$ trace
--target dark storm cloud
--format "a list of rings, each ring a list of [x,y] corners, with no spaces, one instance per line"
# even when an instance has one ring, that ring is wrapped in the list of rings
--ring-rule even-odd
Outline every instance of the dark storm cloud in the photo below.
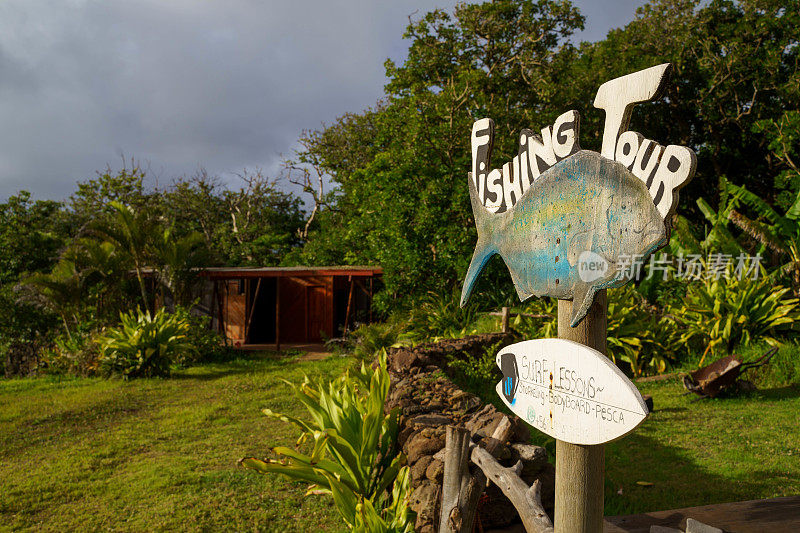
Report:
[[[409,13],[423,13],[437,6],[450,9],[455,1],[394,2],[252,1],[128,1],[124,2],[7,0],[0,4],[0,200],[24,188],[42,197],[63,198],[74,189],[75,180],[92,177],[96,169],[120,165],[120,153],[147,162],[163,182],[201,167],[226,176],[245,167],[260,167],[273,174],[283,156],[290,156],[302,129],[316,128],[344,113],[361,111],[380,98],[385,81],[383,63],[387,57],[401,59],[407,45],[401,38]],[[587,30],[578,38],[592,40],[602,37],[610,26],[622,25],[632,18],[636,2],[611,2],[622,6],[614,11],[596,5],[607,3],[586,1]]]

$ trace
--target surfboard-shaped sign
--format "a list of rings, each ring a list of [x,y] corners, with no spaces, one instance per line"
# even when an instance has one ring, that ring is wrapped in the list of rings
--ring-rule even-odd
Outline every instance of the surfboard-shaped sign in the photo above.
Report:
[[[616,440],[633,430],[650,414],[636,386],[603,354],[582,344],[567,340],[550,338],[525,341],[505,347],[497,354],[497,364],[503,374],[503,380],[496,385],[498,394],[510,409],[533,427],[559,440],[579,445],[596,445]]]

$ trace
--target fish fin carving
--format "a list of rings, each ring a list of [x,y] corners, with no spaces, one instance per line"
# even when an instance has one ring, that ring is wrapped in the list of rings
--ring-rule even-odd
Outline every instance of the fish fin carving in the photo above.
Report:
[[[473,289],[476,279],[489,259],[498,252],[493,242],[493,223],[491,219],[494,215],[485,209],[481,202],[470,172],[467,179],[475,222],[478,235],[478,239],[473,256],[467,272],[462,290],[462,294],[460,303],[461,307],[465,305]]]
[[[571,327],[576,327],[586,315],[593,302],[597,288],[593,285],[582,282],[575,283],[573,291],[571,323],[570,324]]]
[[[489,244],[479,239],[466,275],[461,295],[460,306],[464,307],[472,291],[478,276],[487,262],[497,251]]]

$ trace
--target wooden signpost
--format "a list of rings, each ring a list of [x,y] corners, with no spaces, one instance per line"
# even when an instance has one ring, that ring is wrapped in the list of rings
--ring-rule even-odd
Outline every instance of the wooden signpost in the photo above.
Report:
[[[556,438],[556,497],[554,523],[556,532],[582,533],[602,531],[604,444],[631,432],[649,413],[636,387],[606,357],[607,289],[622,286],[634,276],[630,260],[645,262],[650,254],[668,243],[671,217],[678,202],[678,191],[695,175],[696,157],[690,148],[674,145],[663,146],[628,129],[634,105],[654,99],[662,90],[671,65],[663,64],[608,81],[599,88],[593,105],[606,113],[601,153],[580,149],[578,111],[565,112],[539,134],[526,130],[521,131],[518,154],[500,169],[491,169],[494,124],[488,117],[474,122],[472,133],[472,169],[467,180],[479,239],[464,282],[461,301],[464,306],[484,265],[496,253],[505,261],[521,301],[537,295],[558,298],[558,339],[529,340],[510,346],[499,352],[497,361],[504,377],[497,387],[498,394],[515,413],[532,426]],[[550,526],[539,526],[542,511],[518,508],[531,498],[512,498],[528,528],[544,531]],[[520,491],[508,489],[511,498]]]

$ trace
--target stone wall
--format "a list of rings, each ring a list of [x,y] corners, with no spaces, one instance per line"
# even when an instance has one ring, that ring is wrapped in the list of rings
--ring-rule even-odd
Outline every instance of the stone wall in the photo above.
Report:
[[[388,365],[392,381],[386,408],[399,407],[401,412],[399,443],[408,460],[414,489],[411,506],[417,513],[416,529],[418,533],[431,533],[437,530],[444,463],[445,429],[447,425],[460,426],[472,431],[474,441],[489,437],[505,415],[473,394],[461,390],[449,378],[448,358],[456,353],[460,357],[479,357],[488,346],[500,342],[507,345],[512,339],[505,334],[497,333],[431,343],[411,348],[391,349],[388,354]],[[522,476],[528,483],[541,478],[543,485],[543,504],[552,517],[554,486],[554,470],[547,460],[545,448],[531,445],[529,427],[515,415],[510,415],[515,431],[510,443],[502,449],[499,459],[502,464],[511,466],[521,459],[524,466]],[[496,486],[490,485],[479,504],[477,517],[484,530],[507,526],[520,521],[515,509]]]

